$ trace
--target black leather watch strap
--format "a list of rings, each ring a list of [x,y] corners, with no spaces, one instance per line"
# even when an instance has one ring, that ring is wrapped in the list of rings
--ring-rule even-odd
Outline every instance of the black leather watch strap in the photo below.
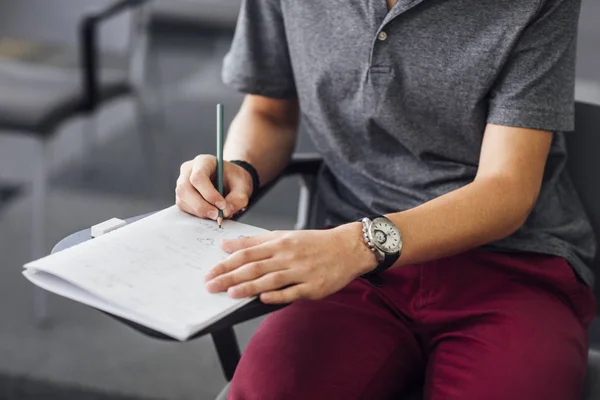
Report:
[[[390,255],[388,254],[385,255],[384,259],[375,269],[368,273],[361,276],[363,278],[367,280],[374,285],[379,287],[383,285],[383,280],[380,275],[380,274],[388,269],[395,264],[399,257],[398,253]]]
[[[388,269],[393,266],[398,259],[400,254],[396,253],[394,254],[385,254],[384,260],[380,263],[376,269],[371,272],[376,273],[382,272]]]

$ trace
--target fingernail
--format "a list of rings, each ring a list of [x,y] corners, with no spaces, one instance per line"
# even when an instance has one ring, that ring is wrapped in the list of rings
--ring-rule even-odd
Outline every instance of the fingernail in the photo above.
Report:
[[[212,270],[207,273],[206,272],[205,278],[204,276],[206,282],[210,281],[214,276],[214,272]]]
[[[222,209],[224,217],[227,218],[230,216],[229,207],[226,207]]]
[[[221,200],[216,202],[216,205],[219,209],[224,210],[227,206],[226,202]]]
[[[269,301],[270,297],[271,296],[267,293],[261,293],[259,297],[262,302],[266,302]]]
[[[220,291],[219,290],[218,282],[214,281],[210,281],[205,284],[207,290],[212,293]]]
[[[228,295],[231,297],[235,297],[240,294],[238,289],[234,287],[230,287],[227,291]]]
[[[207,214],[208,217],[212,219],[216,219],[218,215],[218,212],[215,210],[210,210]]]

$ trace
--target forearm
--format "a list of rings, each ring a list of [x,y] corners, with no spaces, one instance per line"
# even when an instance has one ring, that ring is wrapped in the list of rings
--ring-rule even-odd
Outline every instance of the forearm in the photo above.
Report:
[[[278,176],[289,163],[295,146],[297,134],[297,120],[296,111],[293,106],[282,108],[279,112],[280,116],[275,116],[245,102],[230,126],[224,150],[224,159],[229,160],[243,160],[253,165],[260,176],[261,184],[267,183]]]
[[[477,175],[473,182],[412,209],[387,215],[401,231],[403,238],[403,246],[402,253],[395,267],[425,262],[457,254],[507,237],[521,227],[529,215],[537,200],[541,188],[546,160],[551,146],[553,136],[551,132],[489,124],[484,135]],[[348,238],[360,231],[360,224],[350,224],[346,229]],[[367,265],[372,262],[359,251],[365,248],[356,243],[357,255]]]
[[[535,198],[519,188],[518,184],[502,178],[488,178],[475,181],[459,189],[439,197],[413,209],[385,215],[397,225],[402,232],[403,247],[401,256],[394,267],[421,263],[457,254],[509,236],[522,226],[535,202]],[[340,228],[347,231],[349,237],[360,237],[361,224],[355,223]],[[373,267],[369,254],[362,251],[365,246],[361,244],[356,245],[357,253],[365,263],[365,268]]]
[[[476,181],[462,188],[435,199],[411,210],[393,214],[388,217],[402,229],[404,249],[397,266],[424,262],[452,255],[478,247],[509,236],[522,226],[530,212],[535,200],[525,191],[521,191],[515,183],[502,178],[489,178]]]
[[[376,259],[361,238],[361,222],[355,222],[330,230],[276,232],[224,242],[223,249],[232,255],[215,267],[207,276],[207,289],[214,293],[227,290],[229,295],[236,298],[258,295],[264,303],[288,303],[301,298],[317,300],[336,292],[358,277],[374,270],[377,266]],[[478,179],[473,183],[429,202],[412,210],[388,215],[402,230],[405,242],[403,253],[394,267],[419,263],[461,252],[508,235],[522,224],[534,201],[523,196],[522,181],[510,181],[505,178]]]

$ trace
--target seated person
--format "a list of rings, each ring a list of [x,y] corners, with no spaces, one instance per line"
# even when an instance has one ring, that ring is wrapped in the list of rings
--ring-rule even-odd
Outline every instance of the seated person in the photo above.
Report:
[[[202,218],[216,219],[219,208],[229,217],[245,207],[254,190],[275,178],[287,165],[295,145],[300,120],[326,162],[319,179],[320,200],[326,209],[328,230],[282,231],[223,243],[224,249],[233,255],[209,272],[206,284],[211,292],[225,292],[236,298],[258,295],[264,303],[292,303],[267,317],[245,350],[230,388],[229,399],[330,399],[397,399],[417,385],[424,385],[425,400],[560,400],[581,398],[587,358],[587,328],[596,311],[589,266],[595,251],[592,231],[565,169],[566,153],[563,132],[574,129],[574,69],[579,0],[494,1],[458,0],[317,1],[247,0],[243,4],[234,41],[224,64],[224,81],[248,95],[230,128],[225,150],[224,168],[226,192],[224,198],[214,189],[215,158],[204,154],[183,164],[176,191],[179,208]]]

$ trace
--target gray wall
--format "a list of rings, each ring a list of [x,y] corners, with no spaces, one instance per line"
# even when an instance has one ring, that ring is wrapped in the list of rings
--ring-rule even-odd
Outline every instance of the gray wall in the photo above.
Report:
[[[74,43],[76,25],[79,18],[85,11],[93,10],[103,5],[108,4],[114,0],[0,0],[0,35],[13,35],[59,42]],[[578,60],[578,78],[600,82],[600,16],[600,0],[583,0],[580,29]],[[127,35],[126,21],[122,18],[109,25],[103,32],[103,44],[109,47],[119,47]],[[174,3],[174,9],[183,8],[187,10],[190,4],[207,2],[207,0],[160,0],[160,7],[164,8],[169,3]],[[221,2],[230,2],[233,0],[221,0]]]
[[[591,80],[600,83],[600,0],[583,0],[579,29],[578,60],[577,71],[577,75],[579,79]]]
[[[77,37],[77,26],[81,18],[86,12],[90,12],[111,4],[115,0],[0,0],[0,36],[10,36],[47,41],[48,42],[75,45]],[[106,25],[102,32],[102,44],[107,48],[122,48],[128,37],[128,29],[127,16],[117,18]]]

